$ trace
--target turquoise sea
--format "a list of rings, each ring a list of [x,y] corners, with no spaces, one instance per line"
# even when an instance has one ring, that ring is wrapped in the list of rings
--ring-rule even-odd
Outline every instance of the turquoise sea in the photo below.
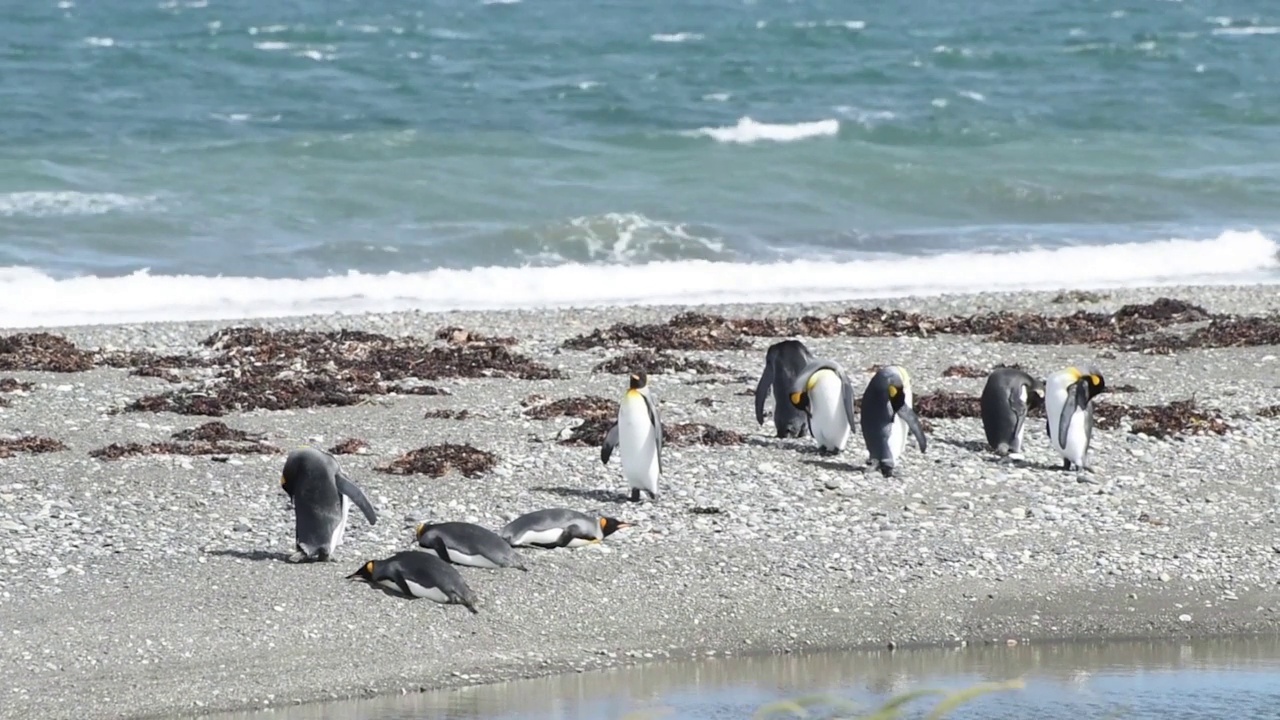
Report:
[[[282,0],[34,0],[6,3],[0,30],[0,325],[272,315],[338,310],[481,308],[624,303],[808,299],[1003,289],[1277,281],[1280,245],[1280,4],[1258,0],[917,0],[911,2],[726,0],[581,3],[564,0]]]

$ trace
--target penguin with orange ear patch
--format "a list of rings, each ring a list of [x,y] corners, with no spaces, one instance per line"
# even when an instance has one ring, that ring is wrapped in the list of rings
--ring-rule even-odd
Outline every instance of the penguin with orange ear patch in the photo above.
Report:
[[[473,613],[478,613],[476,606],[477,598],[455,568],[432,554],[407,549],[382,560],[368,560],[347,579],[362,579],[372,584],[396,591],[411,598],[425,598],[441,604],[461,604]]]
[[[1094,422],[1092,404],[1093,397],[1109,391],[1105,381],[1099,370],[1093,369],[1086,373],[1075,367],[1069,367],[1049,375],[1045,385],[1045,401],[1046,423],[1051,445],[1063,458],[1062,470],[1090,470],[1087,461]]]

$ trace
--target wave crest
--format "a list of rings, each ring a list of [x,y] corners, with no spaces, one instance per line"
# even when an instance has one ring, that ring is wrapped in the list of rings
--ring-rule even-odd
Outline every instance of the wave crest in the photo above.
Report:
[[[1034,249],[1010,253],[955,252],[923,257],[883,257],[842,262],[807,260],[758,264],[699,260],[665,261],[634,265],[568,263],[547,267],[487,267],[378,275],[355,272],[316,278],[282,279],[243,277],[155,276],[144,270],[124,276],[56,279],[31,268],[0,268],[0,318],[10,327],[161,321],[183,321],[402,310],[438,311],[643,304],[683,305],[716,302],[808,301],[994,291],[1255,282],[1276,282],[1280,244],[1258,231],[1229,231],[1209,240],[1174,239],[1155,242]]]

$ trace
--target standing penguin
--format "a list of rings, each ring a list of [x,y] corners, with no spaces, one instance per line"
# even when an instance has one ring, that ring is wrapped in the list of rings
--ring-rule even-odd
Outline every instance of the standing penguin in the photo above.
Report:
[[[1043,405],[1046,387],[1042,381],[1017,368],[1000,367],[989,373],[980,401],[981,417],[988,444],[1000,456],[1008,455],[1019,459],[1022,455],[1022,443],[1026,418],[1029,411]]]
[[[607,433],[601,449],[601,462],[607,465],[614,448],[620,449],[623,475],[631,489],[630,501],[640,502],[642,489],[653,500],[657,500],[657,486],[662,467],[663,430],[656,400],[651,396],[647,383],[647,374],[641,370],[630,375],[629,388],[620,403],[617,421]]]
[[[765,402],[771,388],[774,399],[773,419],[777,438],[802,437],[806,434],[808,422],[806,414],[789,402],[789,396],[793,387],[797,385],[796,379],[813,360],[813,355],[801,341],[790,339],[773,344],[767,350],[764,369],[755,390],[755,411],[758,424],[762,425],[765,418]]]
[[[844,370],[838,363],[828,360],[813,360],[802,369],[791,385],[789,399],[792,405],[804,413],[809,431],[817,443],[821,454],[835,455],[844,449],[855,422],[854,389]]]
[[[1091,402],[1094,397],[1107,391],[1106,383],[1100,372],[1095,370],[1085,373],[1075,367],[1069,367],[1051,374],[1046,381],[1045,400],[1046,424],[1051,444],[1063,458],[1062,470],[1086,470],[1088,453],[1094,422]]]
[[[383,560],[368,560],[355,572],[347,576],[348,579],[362,579],[372,584],[398,591],[409,597],[424,598],[443,604],[462,604],[473,614],[478,613],[476,606],[477,598],[456,569],[434,555],[406,549]]]
[[[289,453],[281,477],[282,488],[292,498],[295,512],[296,552],[289,557],[290,562],[300,562],[304,560],[329,560],[342,541],[351,501],[359,507],[372,526],[377,522],[376,512],[362,490],[347,478],[332,455],[308,446]]]
[[[515,568],[528,571],[518,554],[509,543],[496,533],[480,525],[464,522],[444,522],[434,524],[422,523],[417,526],[415,533],[417,544],[446,562],[481,568]]]
[[[871,463],[878,466],[883,476],[891,478],[898,459],[905,450],[908,430],[915,436],[921,453],[926,452],[927,440],[912,405],[912,393],[909,374],[901,366],[887,366],[879,369],[871,378],[863,394],[861,410],[861,431],[868,450]]]

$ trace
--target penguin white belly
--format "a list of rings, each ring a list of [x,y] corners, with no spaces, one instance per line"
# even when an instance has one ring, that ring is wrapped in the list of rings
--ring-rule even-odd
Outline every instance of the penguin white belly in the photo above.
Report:
[[[655,434],[656,430],[651,422],[645,398],[635,391],[629,391],[621,404],[618,421],[619,429],[618,440],[623,474],[630,487],[645,490],[656,495],[659,469]]]
[[[895,415],[893,422],[891,424],[888,442],[891,458],[895,463],[902,455],[905,450],[908,431],[907,423],[901,418]]]
[[[330,537],[329,542],[329,553],[333,554],[343,541],[351,502],[346,495],[340,495],[341,499],[341,510],[339,520]]]
[[[560,538],[564,531],[558,528],[552,528],[541,530],[525,531],[513,537],[512,545],[547,545],[556,543]]]
[[[586,540],[579,538],[573,538],[565,547],[572,548],[577,548],[585,546],[593,543],[594,541],[590,540]]]
[[[498,568],[499,566],[491,560],[483,555],[479,554],[469,554],[452,547],[448,547],[448,553],[451,562],[462,565],[484,568]]]
[[[1022,457],[1022,447],[1025,428],[1026,424],[1025,418],[1023,422],[1018,428],[1015,434],[1015,440],[1014,445],[1011,449],[1010,455],[1016,457]]]
[[[1051,446],[1061,454],[1065,452],[1064,446],[1059,443],[1059,421],[1062,409],[1067,400],[1066,387],[1051,379],[1046,388],[1045,405],[1049,438]]]
[[[822,448],[832,450],[843,450],[847,443],[851,431],[843,405],[842,384],[838,376],[830,370],[819,370],[813,377],[814,385],[809,389],[811,418],[810,424],[814,438]]]
[[[427,587],[406,578],[405,584],[415,597],[428,599],[440,603],[448,603],[448,598],[446,594],[436,587]]]
[[[1085,420],[1087,410],[1078,410],[1072,414],[1068,428],[1067,441],[1062,451],[1063,457],[1081,468],[1084,464],[1084,458],[1088,448],[1088,442],[1085,431]]]

